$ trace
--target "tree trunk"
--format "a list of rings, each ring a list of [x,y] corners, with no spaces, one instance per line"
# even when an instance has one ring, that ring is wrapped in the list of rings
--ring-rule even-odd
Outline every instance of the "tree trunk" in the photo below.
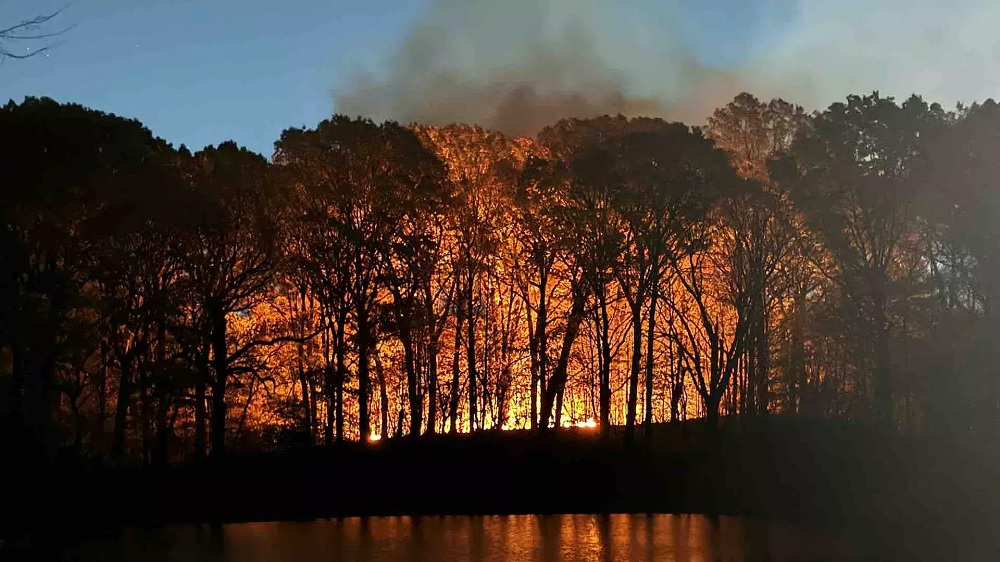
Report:
[[[586,292],[579,287],[574,287],[573,303],[568,318],[559,358],[552,376],[543,393],[542,413],[539,428],[543,433],[549,429],[549,424],[552,419],[553,411],[558,393],[564,387],[568,374],[568,365],[572,346],[576,338],[585,315],[587,296]]]
[[[313,445],[313,422],[311,400],[311,391],[305,368],[305,345],[300,339],[296,345],[297,372],[300,385],[303,415],[302,419],[303,429],[306,434],[309,446]],[[298,312],[300,316],[297,326],[297,337],[304,338],[306,331],[306,291],[304,287],[300,287],[299,291]]]
[[[748,349],[737,363],[737,367],[734,373],[734,381],[739,389],[739,395],[736,399],[737,404],[729,410],[730,415],[738,413],[744,416],[752,416],[756,414],[758,407],[757,391],[758,387],[757,381],[758,373],[756,361],[756,341],[751,327],[750,332],[747,337],[748,341]]]
[[[59,291],[51,296],[46,330],[42,335],[37,355],[31,363],[35,366],[28,382],[28,402],[31,406],[33,435],[41,458],[46,464],[51,464],[57,452],[57,441],[53,426],[53,412],[58,399],[58,392],[56,388],[56,351],[57,331],[63,320],[63,313],[66,307],[63,296]]]
[[[344,392],[347,376],[346,349],[346,339],[345,335],[346,325],[346,313],[342,311],[338,315],[335,340],[336,369],[335,390],[335,407],[336,439],[338,443],[343,443],[346,437],[345,430]]]
[[[358,365],[357,369],[358,375],[358,404],[359,426],[359,440],[363,443],[367,442],[371,434],[371,426],[369,406],[370,390],[370,377],[371,345],[368,311],[362,302],[357,310],[357,325],[358,329],[357,338]]]
[[[169,461],[169,446],[170,428],[168,424],[169,402],[166,397],[161,395],[157,400],[156,411],[156,427],[154,456],[154,460],[157,464],[166,465]]]
[[[407,389],[409,401],[409,435],[414,436],[420,435],[423,415],[422,400],[422,396],[419,391],[418,371],[417,372],[415,355],[413,349],[413,343],[412,334],[408,333],[401,337],[404,353],[404,367],[406,371],[407,381]],[[410,333],[410,327],[404,329]]]
[[[892,397],[889,381],[890,372],[889,329],[887,322],[886,305],[886,295],[881,283],[873,292],[873,311],[875,358],[874,399],[875,416],[879,423],[887,429],[891,429],[894,424]]]
[[[674,379],[671,388],[670,411],[670,421],[675,422],[680,421],[680,404],[683,388],[683,371],[679,370],[673,374]]]
[[[336,398],[335,385],[335,372],[331,354],[331,343],[332,337],[329,331],[330,320],[326,307],[320,309],[322,316],[321,321],[326,328],[322,331],[323,353],[324,362],[323,369],[323,391],[326,402],[324,432],[324,446],[328,447],[332,445],[334,438],[335,416],[335,402]]]
[[[645,395],[644,418],[645,431],[648,437],[651,433],[651,428],[653,420],[653,395],[654,351],[656,316],[656,312],[658,296],[658,277],[655,272],[651,281],[653,289],[649,309],[646,344]]]
[[[453,434],[458,433],[458,409],[460,397],[460,368],[461,338],[464,314],[462,312],[463,308],[459,305],[457,313],[452,362],[452,376],[449,400],[449,411],[450,427],[449,432]]]
[[[328,356],[325,358],[324,373],[324,379],[325,385],[324,392],[327,405],[326,405],[324,425],[324,446],[328,447],[332,445],[335,439],[336,409],[336,395],[335,384],[336,372],[333,364]]]
[[[756,331],[756,352],[757,386],[756,396],[758,409],[757,413],[764,416],[769,412],[770,406],[769,376],[770,362],[770,354],[768,332],[768,316],[762,304],[758,314],[759,327]]]
[[[627,414],[625,432],[626,442],[634,439],[637,412],[639,371],[642,351],[642,315],[641,306],[638,299],[631,309],[632,321],[632,342],[631,361],[628,385]]]
[[[426,433],[431,434],[435,433],[438,405],[438,345],[437,336],[432,336],[432,340],[429,342],[427,351],[428,355],[427,360],[428,410]]]
[[[705,399],[706,407],[706,417],[708,429],[710,432],[714,433],[719,429],[721,400],[724,389],[713,389]]]
[[[380,431],[379,435],[383,438],[388,438],[391,434],[389,424],[389,402],[387,390],[387,385],[385,373],[379,356],[376,354],[374,358],[376,367],[376,375],[379,388],[380,420]]]
[[[557,428],[561,427],[562,419],[563,406],[564,392],[564,388],[560,388],[556,395],[556,400],[554,416],[554,427]]]
[[[97,449],[103,453],[110,453],[105,448],[107,445],[106,435],[107,405],[107,384],[110,377],[110,360],[108,346],[106,340],[102,340],[100,347],[101,362],[97,380],[95,382],[97,389],[97,416],[96,425],[97,429],[96,442]]]
[[[206,386],[209,379],[209,370],[208,351],[207,347],[197,351],[197,378],[195,384],[195,418],[194,441],[194,455],[197,460],[203,460],[206,455]]]
[[[804,290],[800,290],[794,295],[792,324],[791,328],[790,341],[789,367],[786,380],[786,384],[788,388],[788,397],[785,404],[785,413],[803,413],[800,405],[805,387],[805,371],[804,328],[805,302],[806,294]]]
[[[80,408],[79,401],[79,390],[75,390],[68,394],[68,400],[73,422],[73,441],[72,450],[74,455],[78,457],[82,454],[82,445],[84,426],[85,420]]]
[[[171,428],[168,423],[168,417],[170,406],[171,396],[165,389],[157,388],[156,405],[156,427],[154,461],[160,464],[166,464],[169,460],[169,440]],[[166,367],[167,357],[167,339],[166,328],[163,321],[157,322],[156,363],[162,367]]]
[[[467,311],[468,315],[466,327],[467,331],[467,365],[469,392],[468,396],[469,410],[469,433],[475,432],[478,409],[478,395],[477,390],[478,374],[476,366],[476,318],[474,302],[473,278],[471,272],[468,279],[467,296]]]
[[[610,375],[611,365],[610,324],[608,312],[606,287],[598,288],[599,322],[599,352],[601,356],[599,374],[599,408],[601,428],[601,432],[604,437],[610,436],[611,428],[611,402],[612,396]]]
[[[209,308],[212,325],[212,363],[214,370],[214,377],[212,387],[211,438],[211,457],[220,459],[225,453],[226,436],[227,406],[225,395],[228,379],[228,364],[227,325],[224,311],[218,303]]]
[[[124,353],[125,357],[120,361],[120,373],[115,413],[111,450],[111,456],[116,460],[123,460],[124,456],[126,430],[128,415],[128,410],[132,392],[132,361],[129,353]]]
[[[9,390],[9,402],[12,409],[13,419],[18,424],[16,429],[24,429],[29,421],[25,394],[28,374],[26,370],[24,351],[17,338],[13,338],[10,343],[12,380]],[[20,448],[25,444],[30,443],[30,438],[11,428],[10,437],[16,440],[17,445],[11,444],[11,448]]]
[[[16,338],[11,344],[12,375],[13,379],[11,400],[15,418],[20,425],[16,429],[11,428],[10,434],[15,440],[17,450],[20,454],[11,456],[10,460],[17,466],[24,467],[26,473],[35,478],[34,471],[48,467],[51,459],[47,445],[49,426],[44,418],[44,390],[38,387],[44,382],[40,380],[43,375],[39,371],[40,365],[34,362],[31,355],[35,350],[29,346],[26,350]]]
[[[530,367],[529,418],[529,428],[533,430],[537,428],[538,404],[537,390],[539,377],[538,346],[537,331],[534,324],[535,320],[532,316],[532,304],[530,298],[530,292],[526,292],[523,299],[525,304],[526,325],[528,332],[528,340]]]
[[[543,269],[539,281],[539,308],[536,320],[535,335],[537,342],[537,373],[532,390],[532,429],[536,428],[538,415],[537,406],[537,384],[547,378],[548,359],[547,316],[547,287],[548,273]]]
[[[393,435],[396,439],[402,437],[403,433],[403,428],[406,424],[406,412],[401,408],[398,412],[397,422],[395,430]]]
[[[153,429],[155,414],[155,405],[148,379],[149,378],[148,367],[150,363],[148,355],[143,362],[147,367],[146,376],[147,380],[143,384],[139,385],[138,401],[139,405],[141,436],[142,460],[143,464],[151,464],[153,459],[154,444],[153,441]]]
[[[302,424],[310,445],[313,443],[312,428],[312,421],[310,399],[310,386],[306,374],[304,359],[303,346],[301,342],[298,343],[298,352],[297,371],[302,396],[301,400],[301,404],[303,412],[302,416]]]

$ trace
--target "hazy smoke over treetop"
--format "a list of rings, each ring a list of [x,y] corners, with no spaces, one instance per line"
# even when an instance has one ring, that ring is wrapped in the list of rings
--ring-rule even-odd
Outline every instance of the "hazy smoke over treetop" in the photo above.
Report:
[[[658,115],[691,101],[687,95],[708,77],[677,44],[659,37],[659,51],[670,58],[672,69],[688,81],[673,91],[644,90],[637,76],[652,59],[615,15],[611,0],[436,0],[378,73],[356,77],[336,96],[337,110],[342,113],[431,123],[474,122],[509,133],[532,135],[542,127],[566,116],[588,117],[605,114]]]
[[[434,124],[472,122],[513,134],[531,135],[562,117],[587,117],[605,114],[654,115],[696,123],[744,89],[762,98],[781,96],[814,110],[849,94],[878,90],[901,97],[916,92],[946,105],[1000,94],[1000,49],[992,31],[1000,22],[1000,5],[988,0],[954,0],[945,11],[935,0],[844,0],[835,3],[810,0],[765,0],[754,5],[759,22],[728,22],[728,26],[755,25],[744,57],[734,67],[706,66],[695,55],[695,43],[731,41],[724,22],[693,21],[689,0],[662,1],[655,7],[608,0],[431,0],[427,9],[381,67],[354,76],[335,92],[338,113]]]
[[[802,103],[825,105],[850,93],[863,93],[877,89],[900,98],[915,92],[949,107],[959,101],[970,102],[1000,96],[1000,37],[996,33],[1000,20],[1000,4],[992,0],[842,0],[835,2],[798,0],[792,15],[778,41],[753,65],[742,72],[753,72],[762,78],[763,94],[779,94],[794,98],[802,91]]]

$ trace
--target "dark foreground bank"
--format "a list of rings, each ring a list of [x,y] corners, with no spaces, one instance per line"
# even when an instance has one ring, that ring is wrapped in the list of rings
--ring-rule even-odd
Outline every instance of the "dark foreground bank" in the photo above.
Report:
[[[921,553],[957,554],[957,547],[991,540],[1000,510],[996,455],[992,451],[951,442],[881,436],[854,425],[822,423],[808,424],[771,419],[731,424],[713,438],[696,424],[663,426],[630,446],[616,438],[602,440],[591,430],[564,430],[543,438],[525,431],[384,441],[363,447],[357,445],[225,458],[221,461],[167,467],[111,468],[64,466],[44,474],[17,475],[6,483],[3,529],[8,538],[30,536],[32,541],[73,541],[113,532],[124,526],[314,519],[357,515],[608,513],[717,513],[811,521],[847,530],[868,541]]]

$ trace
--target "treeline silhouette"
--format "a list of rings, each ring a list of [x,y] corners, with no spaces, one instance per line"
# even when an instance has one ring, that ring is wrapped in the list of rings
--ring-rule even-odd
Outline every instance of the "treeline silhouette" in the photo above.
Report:
[[[886,431],[983,439],[998,437],[1000,325],[1000,108],[992,101],[948,111],[914,96],[901,103],[876,94],[850,97],[812,115],[782,100],[764,102],[742,93],[700,128],[648,118],[565,119],[532,138],[511,138],[470,125],[409,126],[336,116],[309,129],[289,128],[277,140],[271,160],[229,142],[194,152],[156,138],[137,121],[43,98],[11,102],[0,110],[0,256],[0,390],[5,450],[42,463],[61,457],[156,464],[239,451],[261,451],[437,433],[571,426],[632,441],[659,423],[701,418],[712,428],[724,417],[775,415],[858,420]]]

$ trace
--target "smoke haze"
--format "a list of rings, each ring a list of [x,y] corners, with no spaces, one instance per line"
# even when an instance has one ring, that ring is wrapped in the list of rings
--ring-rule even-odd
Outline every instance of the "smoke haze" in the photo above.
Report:
[[[1000,44],[994,31],[1000,24],[1000,5],[987,0],[954,0],[945,6],[935,0],[764,0],[754,3],[748,21],[728,21],[722,6],[712,18],[694,18],[691,0],[670,0],[659,2],[604,0],[431,0],[421,17],[378,67],[361,70],[337,87],[335,98],[338,113],[441,125],[456,122],[473,122],[514,135],[534,135],[539,129],[564,117],[589,117],[606,114],[647,115],[698,123],[744,89],[764,99],[778,96],[816,110],[848,94],[875,91],[902,97],[914,92],[947,105],[995,96],[1000,84]],[[704,62],[706,46],[732,45],[734,28],[746,33],[736,48],[737,62]],[[734,0],[717,0],[717,4],[735,6]]]

